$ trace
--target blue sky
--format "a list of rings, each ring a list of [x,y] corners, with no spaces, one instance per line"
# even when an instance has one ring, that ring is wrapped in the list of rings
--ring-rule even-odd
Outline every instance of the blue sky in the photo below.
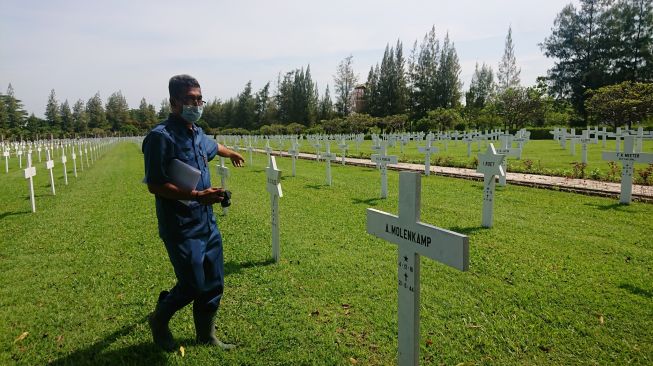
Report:
[[[394,44],[398,38],[403,42],[405,55],[409,54],[415,40],[420,41],[434,24],[440,40],[448,32],[456,47],[462,68],[461,78],[467,90],[476,62],[490,64],[495,71],[502,55],[508,27],[512,26],[517,63],[521,68],[522,85],[530,85],[554,63],[544,57],[538,45],[550,34],[555,17],[570,0],[486,0],[429,1],[407,0],[348,1],[342,0],[316,1],[281,0],[275,1],[145,1],[72,1],[1,0],[0,7],[0,88],[3,93],[10,82],[28,111],[42,117],[50,90],[54,88],[59,101],[68,100],[71,105],[78,99],[88,100],[98,91],[105,102],[110,93],[121,90],[132,108],[137,107],[142,97],[158,107],[162,99],[167,98],[167,80],[174,74],[189,73],[200,81],[205,99],[225,99],[236,95],[250,79],[256,91],[269,81],[274,83],[278,75],[310,64],[313,77],[322,91],[328,83],[333,91],[333,75],[339,62],[351,53],[360,81],[364,81],[371,66],[380,62],[386,43]]]

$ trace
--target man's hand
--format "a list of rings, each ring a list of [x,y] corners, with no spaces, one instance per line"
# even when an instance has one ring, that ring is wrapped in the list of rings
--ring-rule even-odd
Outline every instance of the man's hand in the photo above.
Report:
[[[222,201],[224,196],[224,189],[215,187],[212,187],[201,191],[197,191],[197,200],[200,204],[205,205],[212,205]]]
[[[244,158],[238,153],[234,151],[232,151],[232,153],[230,157],[229,157],[234,167],[243,167],[244,165]]]

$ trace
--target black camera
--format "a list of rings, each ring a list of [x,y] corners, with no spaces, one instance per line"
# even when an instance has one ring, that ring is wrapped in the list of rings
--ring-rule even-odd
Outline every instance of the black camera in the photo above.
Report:
[[[226,189],[223,193],[223,198],[221,202],[220,202],[222,207],[229,207],[231,204],[231,200],[230,202],[231,196],[231,191],[227,190]]]

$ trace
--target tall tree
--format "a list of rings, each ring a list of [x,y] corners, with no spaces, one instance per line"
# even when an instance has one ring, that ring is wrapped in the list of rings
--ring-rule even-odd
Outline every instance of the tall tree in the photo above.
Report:
[[[56,98],[56,94],[53,88],[50,93],[46,107],[45,115],[47,124],[50,128],[50,132],[57,133],[61,130],[61,120],[60,107],[58,102]]]
[[[427,111],[437,107],[437,74],[440,62],[440,58],[441,54],[439,41],[436,36],[435,27],[434,25],[424,37],[418,48],[417,40],[414,44],[409,61],[409,76],[411,92],[411,110],[414,118],[420,118],[426,115]]]
[[[143,131],[149,130],[157,124],[157,114],[155,108],[152,104],[147,103],[146,99],[142,98],[140,102],[139,107],[137,114],[137,118],[139,125],[139,129]]]
[[[163,120],[168,118],[168,114],[169,115],[171,110],[170,107],[169,99],[165,98],[161,101],[159,112],[158,110],[158,112],[157,116],[159,120]]]
[[[74,131],[74,122],[72,113],[71,109],[67,100],[66,100],[61,104],[60,109],[61,129],[64,134],[68,134]]]
[[[358,78],[353,69],[353,56],[349,55],[339,63],[336,73],[334,76],[334,84],[336,92],[336,109],[341,116],[346,116],[350,114],[353,108],[352,92],[358,81]]]
[[[4,105],[7,121],[8,127],[13,129],[17,129],[21,128],[24,124],[27,114],[27,113],[23,108],[22,102],[15,97],[14,90],[11,84],[8,85],[6,96],[5,94],[4,99]]]
[[[498,83],[497,83],[499,93],[501,93],[509,88],[515,88],[520,86],[520,74],[521,70],[517,67],[512,38],[512,31],[509,25],[508,33],[506,37],[503,55],[498,67],[497,79]]]
[[[263,125],[269,123],[266,120],[270,97],[269,94],[270,83],[268,82],[256,93],[255,100],[255,124],[254,128],[258,128]]]
[[[85,134],[88,130],[88,116],[86,112],[86,106],[83,100],[80,99],[74,104],[72,113],[74,129],[75,133]]]
[[[455,108],[460,105],[462,84],[459,78],[461,70],[454,43],[450,41],[448,32],[444,39],[440,57],[440,64],[437,70],[435,83],[436,91],[436,103],[435,107],[450,108]]]
[[[486,104],[494,94],[494,87],[493,72],[490,66],[487,66],[484,62],[480,69],[477,62],[471,81],[469,89],[465,96],[467,109],[471,109],[480,110],[485,107]]]
[[[318,117],[318,120],[329,120],[334,117],[334,113],[333,104],[330,95],[329,85],[327,84],[323,98],[320,101]]]
[[[255,105],[255,100],[252,93],[251,81],[248,81],[243,91],[238,95],[235,113],[235,123],[231,126],[250,130],[254,125],[256,116]]]
[[[129,111],[129,107],[125,98],[119,90],[110,95],[106,104],[106,117],[107,121],[110,126],[112,131],[116,132],[121,130],[131,124]]]
[[[86,104],[86,111],[88,118],[88,128],[92,130],[95,129],[104,129],[108,128],[106,115],[102,100],[98,91],[92,98],[90,98]]]

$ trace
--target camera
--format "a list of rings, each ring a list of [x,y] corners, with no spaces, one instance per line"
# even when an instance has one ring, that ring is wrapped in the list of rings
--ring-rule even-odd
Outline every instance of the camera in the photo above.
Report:
[[[228,190],[225,190],[223,193],[223,198],[221,202],[220,202],[222,207],[228,207],[231,205],[231,201],[230,201],[232,193]]]

